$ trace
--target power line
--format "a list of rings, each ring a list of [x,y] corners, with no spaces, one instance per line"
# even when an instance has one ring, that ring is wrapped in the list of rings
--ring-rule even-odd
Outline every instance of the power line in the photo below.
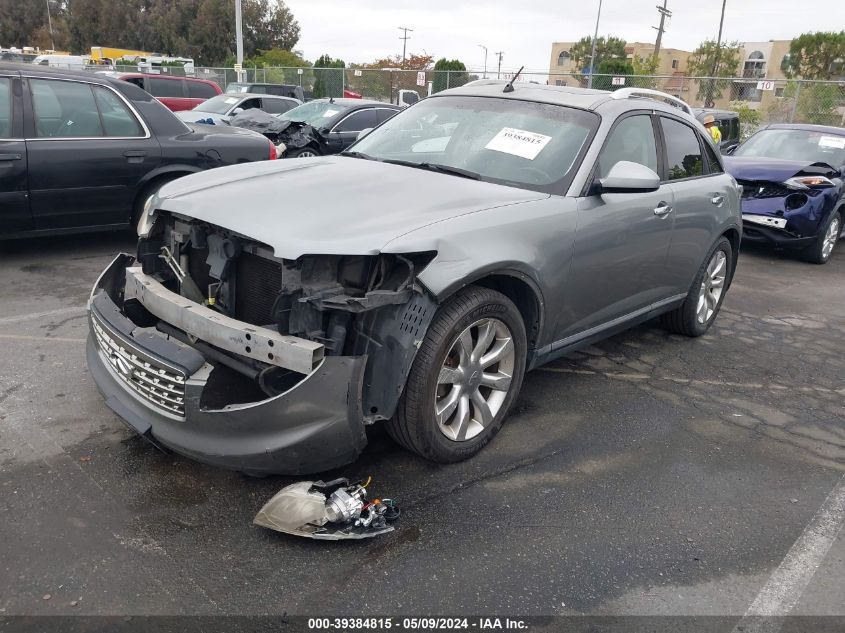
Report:
[[[398,27],[398,29],[403,31],[403,36],[398,39],[403,40],[402,67],[404,70],[404,66],[406,57],[406,50],[407,40],[410,39],[408,32],[413,32],[413,29],[406,27]]]

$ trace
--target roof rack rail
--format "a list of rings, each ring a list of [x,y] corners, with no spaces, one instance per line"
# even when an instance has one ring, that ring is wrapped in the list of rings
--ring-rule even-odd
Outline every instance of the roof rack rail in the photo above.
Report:
[[[692,114],[690,106],[683,100],[667,93],[660,91],[651,89],[631,87],[617,89],[610,96],[614,99],[641,98],[648,98],[666,102],[680,109],[688,114]]]

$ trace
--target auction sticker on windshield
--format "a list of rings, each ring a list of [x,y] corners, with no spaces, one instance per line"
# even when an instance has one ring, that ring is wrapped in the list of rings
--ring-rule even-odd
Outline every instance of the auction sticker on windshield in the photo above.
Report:
[[[488,142],[485,148],[533,160],[548,143],[552,137],[528,131],[513,128],[505,127]]]
[[[333,116],[339,113],[341,111],[339,110],[327,109],[322,115],[323,118],[328,118]]]
[[[845,137],[826,136],[822,136],[819,140],[818,145],[821,147],[841,149],[845,149]]]

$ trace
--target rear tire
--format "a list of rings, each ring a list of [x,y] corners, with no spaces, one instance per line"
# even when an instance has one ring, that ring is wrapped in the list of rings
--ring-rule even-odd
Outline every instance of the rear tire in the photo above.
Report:
[[[705,258],[682,305],[660,317],[660,324],[668,331],[690,337],[698,337],[707,332],[718,314],[730,283],[733,267],[733,251],[730,241],[723,236],[714,245]]]
[[[289,151],[285,157],[286,158],[299,158],[316,157],[321,155],[319,151],[312,147],[308,146],[306,147],[300,148]]]
[[[440,308],[429,328],[414,361],[395,415],[387,424],[388,433],[403,447],[435,462],[450,463],[465,460],[479,452],[498,432],[521,386],[526,360],[526,333],[520,312],[505,295],[487,288],[471,286],[462,290]]]
[[[816,241],[802,253],[803,259],[808,262],[820,265],[827,263],[830,258],[842,231],[842,215],[841,211],[835,211],[825,224]]]

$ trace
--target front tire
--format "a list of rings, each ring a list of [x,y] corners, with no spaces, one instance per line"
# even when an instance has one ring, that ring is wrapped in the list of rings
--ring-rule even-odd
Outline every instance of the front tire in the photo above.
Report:
[[[387,424],[388,433],[403,447],[436,462],[451,463],[464,460],[476,454],[496,435],[520,389],[525,368],[527,343],[524,323],[516,306],[504,295],[488,288],[471,286],[458,293],[438,310],[413,363],[395,416]]]
[[[733,251],[730,241],[722,236],[711,249],[694,279],[684,303],[676,309],[661,316],[661,325],[669,331],[691,337],[697,337],[706,333],[714,322],[723,302],[733,269]]]
[[[828,262],[842,231],[842,216],[840,210],[832,214],[824,228],[820,233],[816,242],[806,249],[803,254],[805,260],[809,262],[821,265]]]

